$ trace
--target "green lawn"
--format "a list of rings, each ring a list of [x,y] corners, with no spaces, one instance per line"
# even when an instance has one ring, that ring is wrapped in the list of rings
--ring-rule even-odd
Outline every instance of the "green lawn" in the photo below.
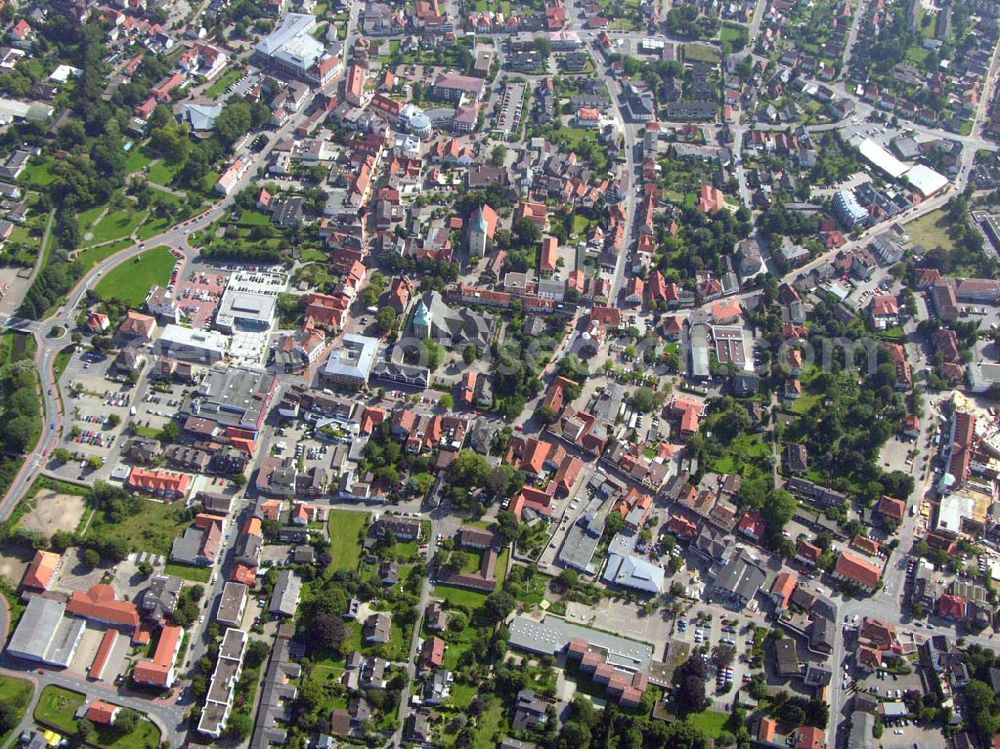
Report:
[[[128,153],[126,160],[126,169],[129,174],[137,173],[149,165],[154,160],[140,144],[136,143]]]
[[[696,727],[700,729],[708,736],[715,738],[719,736],[728,720],[728,715],[724,713],[711,711],[704,711],[699,713],[695,713],[687,716],[686,720]]]
[[[118,522],[109,522],[103,513],[96,513],[86,534],[85,539],[123,540],[131,550],[144,551],[168,556],[173,540],[181,534],[188,524],[185,507],[181,505],[172,505],[139,498],[135,504],[135,511]]]
[[[159,184],[162,186],[167,186],[171,184],[182,167],[182,163],[173,164],[169,164],[161,160],[151,166],[148,173],[148,179],[152,182]]]
[[[63,733],[74,734],[77,729],[76,712],[83,704],[86,698],[83,694],[53,685],[48,685],[43,689],[34,713],[34,719]]]
[[[949,251],[955,249],[955,242],[949,235],[949,227],[947,221],[947,212],[943,209],[937,209],[903,226],[913,243],[928,249],[933,249],[939,247]]]
[[[199,567],[174,563],[167,563],[164,568],[164,574],[176,576],[191,582],[200,583],[206,583],[209,581],[211,572],[210,568],[204,567]]]
[[[93,235],[91,239],[86,241],[88,246],[121,239],[129,237],[137,228],[142,225],[147,215],[147,211],[136,210],[130,206],[119,210],[110,212],[94,225],[90,231]]]
[[[360,533],[368,523],[369,513],[346,510],[332,510],[329,519],[329,532],[331,540],[331,572],[344,570],[352,572],[356,570],[361,556],[362,549],[360,539]]]
[[[475,720],[475,727],[473,733],[473,749],[494,749],[500,740],[504,725],[504,713],[502,701],[494,696],[489,702],[486,708]]]
[[[57,163],[52,159],[46,159],[35,163],[29,164],[20,176],[20,180],[30,187],[39,188],[47,187],[55,181],[58,176],[52,171],[52,167]]]
[[[244,72],[242,68],[233,68],[226,72],[204,91],[204,95],[209,98],[215,98],[224,93],[229,86],[237,81],[243,76]]]
[[[57,354],[54,366],[54,372],[57,383],[60,380],[70,360],[75,349],[75,345],[71,345],[60,350]]]
[[[456,607],[465,607],[472,611],[482,606],[487,596],[483,593],[476,591],[443,584],[436,584],[433,595],[446,601]]]
[[[34,714],[35,720],[64,734],[75,735],[78,729],[75,713],[85,702],[85,695],[53,685],[47,685],[42,692]],[[96,735],[91,743],[101,749],[157,749],[161,738],[161,732],[150,720],[142,718],[137,724],[135,730],[128,732],[111,727],[98,727]]]
[[[749,435],[743,434],[732,440],[729,451],[712,463],[712,470],[721,473],[734,473],[738,467],[738,459],[747,462],[766,457],[770,454],[771,450],[770,446],[764,442],[760,435],[756,434]]]
[[[30,682],[20,679],[7,676],[0,676],[0,703],[12,706],[15,710],[19,722],[29,704],[34,690]],[[12,734],[12,730],[0,735],[0,747],[5,747]]]
[[[238,221],[238,225],[250,226],[267,225],[271,223],[271,219],[270,215],[254,210],[249,210],[242,213]]]
[[[715,64],[721,62],[721,51],[716,47],[710,46],[703,44],[682,44],[684,59],[687,62],[700,61]]]
[[[112,255],[135,244],[131,239],[124,239],[122,240],[97,247],[90,247],[81,251],[76,257],[86,271]]]
[[[165,286],[169,283],[170,275],[176,260],[167,246],[160,246],[144,252],[134,259],[121,264],[111,270],[100,280],[95,289],[96,293],[104,299],[117,298],[127,302],[133,307],[138,307],[146,298],[153,285]]]

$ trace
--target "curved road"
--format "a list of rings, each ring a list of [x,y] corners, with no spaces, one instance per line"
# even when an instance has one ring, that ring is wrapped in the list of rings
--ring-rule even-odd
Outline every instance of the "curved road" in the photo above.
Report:
[[[68,331],[75,327],[76,310],[92,287],[103,274],[143,253],[148,248],[164,245],[178,249],[183,255],[182,273],[198,252],[187,243],[188,234],[203,229],[221,217],[231,207],[235,196],[254,178],[259,167],[265,162],[274,146],[292,132],[303,120],[308,107],[306,102],[298,116],[291,118],[282,127],[271,133],[267,144],[254,158],[250,167],[230,194],[199,215],[176,225],[170,229],[111,255],[86,272],[69,293],[66,301],[55,314],[43,320],[33,321],[13,316],[1,321],[0,327],[32,334],[37,344],[35,363],[40,376],[45,415],[41,435],[35,448],[25,456],[24,462],[4,497],[0,501],[0,521],[9,517],[20,498],[41,472],[47,457],[59,444],[64,424],[62,404],[53,371],[58,352],[68,344],[68,334],[55,338],[46,335],[56,324]]]

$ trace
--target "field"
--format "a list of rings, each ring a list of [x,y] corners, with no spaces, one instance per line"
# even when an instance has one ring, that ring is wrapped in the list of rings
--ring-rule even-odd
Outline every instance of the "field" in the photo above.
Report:
[[[119,265],[107,273],[96,286],[95,292],[104,299],[117,298],[128,302],[131,307],[140,307],[153,285],[167,286],[175,260],[169,248],[162,246],[144,252],[133,260]]]
[[[185,518],[185,509],[181,504],[173,505],[138,498],[135,512],[117,523],[108,522],[101,513],[96,513],[86,533],[85,539],[121,539],[133,550],[144,551],[165,556],[169,554],[172,541],[180,535],[188,524]]]
[[[939,247],[949,251],[955,248],[954,240],[949,236],[945,209],[938,209],[904,225],[904,228],[914,243],[928,249],[933,249]]]
[[[77,494],[64,493],[47,488],[41,488],[33,497],[31,507],[21,520],[20,526],[26,529],[37,531],[47,537],[58,531],[74,532],[78,527],[86,509],[85,498]]]
[[[733,440],[727,453],[713,462],[712,470],[722,473],[731,473],[737,470],[737,459],[747,462],[766,457],[772,453],[769,445],[765,444],[759,435],[749,435],[743,434]]]
[[[359,535],[368,522],[369,513],[346,510],[334,510],[330,512],[329,525],[329,530],[331,541],[331,554],[332,558],[330,572],[356,570],[361,556],[361,544],[359,540]]]
[[[216,98],[225,92],[229,86],[239,80],[244,75],[244,71],[239,68],[233,68],[226,72],[204,91],[204,95],[209,98]]]
[[[33,688],[30,682],[24,680],[6,676],[0,676],[0,703],[14,707],[19,721],[30,702],[33,692]],[[0,747],[5,747],[11,736],[11,730],[0,735]]]
[[[707,735],[714,738],[719,736],[727,722],[729,716],[724,713],[709,711],[702,712],[688,715],[686,719],[691,724],[700,729]]]
[[[52,685],[48,685],[43,689],[34,713],[35,720],[50,726],[60,732],[74,734],[77,729],[77,722],[75,716],[77,709],[82,706],[85,700],[85,695]]]
[[[720,63],[721,57],[721,51],[716,47],[700,44],[685,44],[682,46],[684,59],[687,62],[692,62],[699,61],[714,64]]]
[[[74,713],[84,704],[86,695],[50,684],[43,690],[34,714],[35,719],[40,723],[50,726],[61,733],[75,735],[79,727]],[[154,749],[159,746],[161,735],[160,730],[147,719],[140,719],[133,731],[125,731],[114,728],[98,727],[96,734],[89,743],[102,749]]]
[[[167,563],[164,568],[164,574],[176,576],[191,582],[202,583],[208,583],[210,578],[211,570],[207,567],[197,567],[183,564]]]
[[[77,259],[81,264],[84,270],[88,270],[109,257],[120,251],[132,246],[135,243],[130,239],[126,238],[113,243],[96,247],[91,247],[84,249],[77,254]]]
[[[146,211],[135,210],[131,206],[114,211],[110,211],[95,224],[88,229],[84,229],[84,224],[81,219],[81,229],[93,236],[84,240],[88,246],[121,239],[128,237],[142,224],[147,215]]]
[[[41,188],[46,187],[51,184],[56,180],[56,175],[51,171],[56,162],[50,158],[45,160],[31,163],[21,174],[20,180],[30,187]]]

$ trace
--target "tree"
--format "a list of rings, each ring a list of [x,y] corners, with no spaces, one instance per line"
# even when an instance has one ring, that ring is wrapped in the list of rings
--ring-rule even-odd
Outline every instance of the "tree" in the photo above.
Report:
[[[54,461],[60,464],[64,464],[68,462],[72,459],[72,454],[68,449],[61,447],[52,450],[52,457]]]
[[[77,721],[77,734],[79,738],[88,743],[91,743],[96,735],[96,727],[93,722],[86,718],[83,718]]]
[[[3,442],[6,446],[7,451],[14,453],[23,453],[31,442],[34,431],[34,422],[29,416],[17,416],[9,420],[5,420],[0,432]]]
[[[99,552],[91,548],[89,548],[84,550],[81,557],[84,564],[92,568],[98,566],[101,561],[101,556]]]
[[[260,667],[269,656],[270,650],[268,643],[260,640],[253,640],[248,646],[246,651],[245,660],[247,667],[254,669]]]
[[[472,343],[466,345],[462,352],[463,360],[466,365],[471,365],[480,355],[479,349]]]
[[[8,702],[2,702],[0,705],[0,732],[7,733],[19,724],[19,717],[17,708],[12,704]]]
[[[454,406],[454,397],[449,393],[444,393],[439,396],[438,403],[439,406],[445,409],[452,409]]]
[[[549,405],[541,405],[535,412],[535,418],[543,424],[548,425],[553,423],[558,419],[558,415]]]
[[[348,634],[347,629],[340,615],[329,613],[318,613],[313,619],[310,627],[310,631],[316,641],[336,651],[342,646]]]
[[[545,36],[536,36],[534,40],[534,44],[537,51],[541,54],[543,58],[547,58],[551,55],[552,47],[551,40]]]
[[[632,396],[632,404],[640,413],[651,413],[655,404],[655,395],[652,389],[644,386],[635,390]]]
[[[115,728],[123,732],[131,733],[135,730],[139,722],[140,714],[135,710],[127,708],[121,708],[115,720]]]
[[[567,590],[575,588],[578,583],[579,579],[578,573],[570,569],[563,569],[557,577],[557,581]]]
[[[253,727],[253,722],[249,716],[243,712],[234,712],[229,718],[225,732],[228,737],[237,741],[241,741],[249,735]]]
[[[172,421],[168,422],[162,427],[157,436],[158,440],[163,443],[172,443],[177,441],[180,435],[180,426],[175,422]]]
[[[502,167],[504,164],[508,154],[508,150],[506,146],[499,144],[492,149],[490,159],[490,163],[496,167]]]
[[[380,309],[376,317],[376,327],[379,333],[384,335],[395,329],[398,315],[395,309],[387,306]]]
[[[502,590],[491,593],[484,602],[482,611],[485,618],[490,623],[495,624],[504,620],[515,608],[516,602],[512,595]]]
[[[228,146],[250,131],[252,124],[252,117],[250,104],[244,101],[237,100],[228,102],[217,119],[215,125],[215,130],[221,142]]]

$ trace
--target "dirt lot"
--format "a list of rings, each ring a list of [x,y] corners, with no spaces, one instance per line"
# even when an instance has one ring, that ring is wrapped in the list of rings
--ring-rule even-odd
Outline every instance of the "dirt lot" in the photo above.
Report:
[[[21,525],[26,529],[39,531],[49,537],[55,532],[61,530],[72,532],[76,530],[85,512],[85,502],[83,497],[77,495],[63,494],[47,489],[42,489],[35,497],[35,508],[30,511],[22,518]]]
[[[58,570],[56,579],[50,587],[61,590],[68,591],[86,590],[100,582],[108,567],[102,565],[94,568],[89,567],[82,560],[82,549],[72,548],[65,553],[63,562]]]
[[[20,547],[4,545],[0,547],[0,576],[16,587],[19,584],[33,556],[32,551]]]

